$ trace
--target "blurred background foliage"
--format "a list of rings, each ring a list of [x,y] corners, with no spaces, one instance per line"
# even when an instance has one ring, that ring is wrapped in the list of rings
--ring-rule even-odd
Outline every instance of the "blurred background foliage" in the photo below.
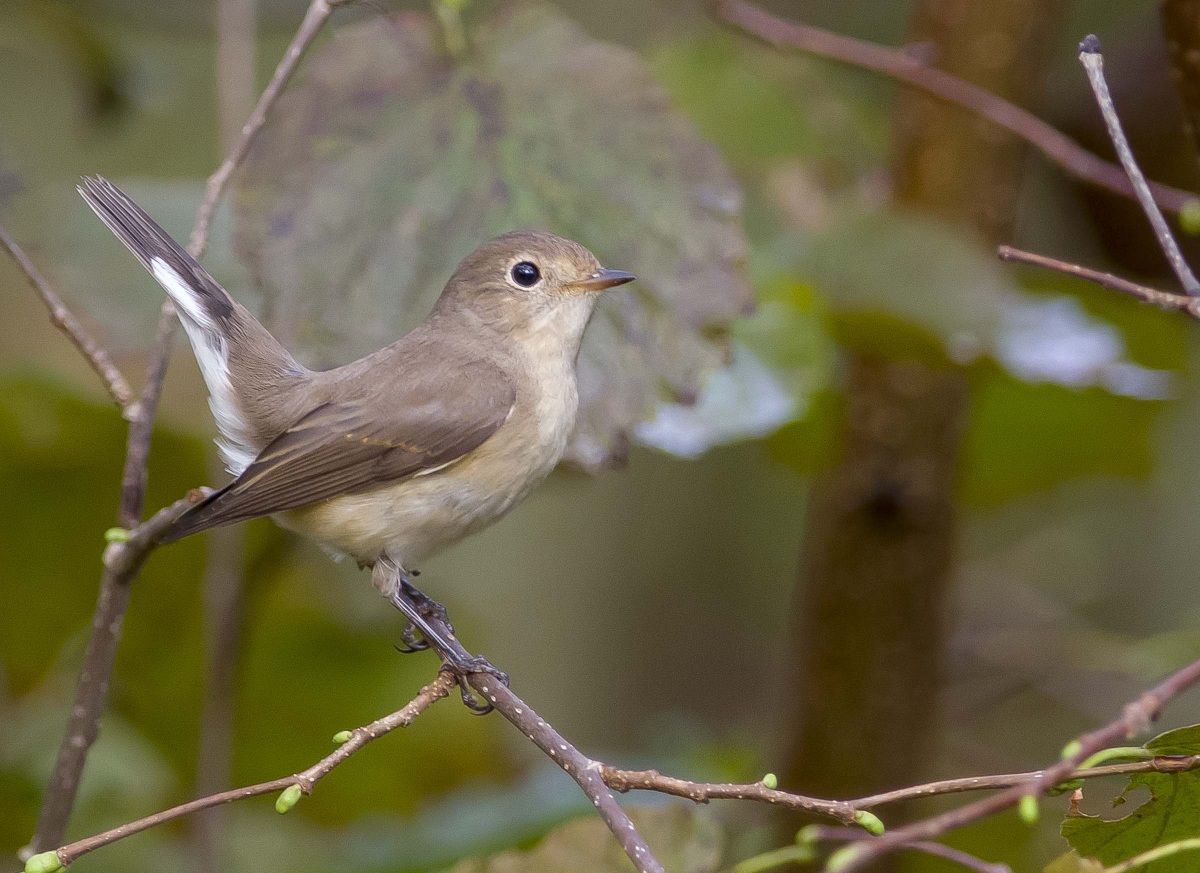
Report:
[[[508,519],[423,568],[427,590],[449,606],[462,637],[514,675],[514,688],[595,757],[706,779],[757,779],[764,771],[795,772],[805,642],[791,614],[806,598],[808,495],[841,455],[848,354],[909,362],[963,378],[967,397],[956,465],[950,584],[911,632],[932,621],[946,628],[935,699],[912,756],[918,779],[1032,768],[1200,647],[1192,422],[1200,423],[1193,325],[1078,282],[1002,268],[976,230],[892,202],[890,175],[898,91],[883,78],[802,56],[781,56],[718,28],[690,1],[556,0],[522,16],[478,0],[463,20],[478,65],[510,90],[495,164],[481,168],[437,134],[469,114],[450,97],[434,113],[419,98],[443,80],[393,82],[388,43],[350,50],[356,39],[417,23],[378,15],[426,7],[384,1],[341,11],[220,215],[206,266],[315,360],[343,360],[413,323],[458,258],[489,233],[535,221],[572,235],[646,281],[615,296],[593,328],[583,381],[590,409],[579,461],[607,472],[560,471]],[[183,0],[9,0],[0,18],[0,217],[132,374],[142,366],[162,294],[75,197],[78,175],[110,176],[181,239],[221,149],[212,7]],[[31,834],[89,628],[104,530],[113,524],[125,428],[14,268],[1,261],[0,282],[0,855],[10,858]],[[141,835],[80,860],[81,870],[189,869],[251,870],[435,870],[503,850],[533,849],[532,855],[463,862],[456,870],[564,869],[556,853],[596,842],[598,871],[611,848],[589,824],[537,841],[588,806],[574,786],[503,723],[445,704],[343,765],[286,819],[255,801]],[[244,529],[244,631],[234,683],[229,779],[240,784],[296,771],[328,752],[330,735],[398,707],[431,675],[432,659],[396,655],[399,624],[359,574],[259,521]],[[186,799],[213,773],[199,750],[205,675],[202,579],[230,547],[191,539],[154,555],[134,593],[104,729],[90,761],[71,835],[81,836]],[[1118,105],[1150,176],[1194,189],[1197,168],[1170,78],[1156,4],[1147,0],[1077,0],[1046,26],[1047,74],[1023,101],[1087,145],[1107,151],[1073,51],[1083,32],[1102,36]],[[1167,284],[1160,258],[1133,204],[1084,188],[1028,154],[1021,159],[1011,238],[1018,244]],[[202,382],[182,346],[170,373],[152,456],[148,507],[160,506],[215,475]],[[651,842],[697,872],[777,844],[802,822],[726,805],[701,817],[651,810]],[[907,42],[917,3],[783,1],[763,4],[795,19],[896,46]],[[954,835],[958,844],[1017,869],[1036,869],[1066,848],[1050,815],[1033,829],[1004,816]],[[258,0],[255,89],[264,83],[307,4],[302,0]],[[1171,711],[1175,722],[1198,721],[1192,697]],[[358,290],[351,306],[325,289],[344,281]],[[344,98],[371,80],[381,87],[374,100]],[[905,857],[904,868],[937,870],[939,861]]]

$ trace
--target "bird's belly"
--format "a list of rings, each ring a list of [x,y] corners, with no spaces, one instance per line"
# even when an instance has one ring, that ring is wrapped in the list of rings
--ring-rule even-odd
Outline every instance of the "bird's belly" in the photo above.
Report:
[[[278,522],[317,541],[329,551],[350,556],[367,566],[385,553],[409,569],[451,544],[499,519],[552,471],[564,453],[574,425],[578,402],[572,359],[564,359],[536,376],[537,393],[524,399],[528,405],[489,439],[465,457],[441,469],[368,492],[338,497],[279,515]]]
[[[343,496],[281,514],[276,519],[284,526],[313,539],[330,552],[351,556],[364,565],[371,564],[385,553],[410,569],[444,548],[499,519],[553,468],[554,463],[531,464],[515,472],[510,466],[503,477],[487,475],[489,465],[480,465],[469,459],[432,474],[410,479],[366,493]]]

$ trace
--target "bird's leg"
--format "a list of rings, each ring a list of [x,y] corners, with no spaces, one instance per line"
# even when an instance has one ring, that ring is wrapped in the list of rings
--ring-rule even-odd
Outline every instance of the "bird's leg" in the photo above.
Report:
[[[452,637],[455,632],[453,625],[450,621],[445,607],[422,592],[414,586],[407,575],[401,579],[400,585],[426,618],[436,619],[445,625]]]
[[[466,678],[473,673],[489,673],[507,686],[509,677],[481,656],[470,656],[455,638],[453,630],[445,616],[445,608],[414,587],[406,572],[397,562],[384,556],[377,561],[373,570],[373,583],[408,620],[402,637],[410,652],[433,647],[442,659],[444,666],[456,675],[464,704],[476,714],[486,714],[494,708],[485,701],[481,703],[475,697]],[[416,633],[421,634],[422,640],[417,640]]]

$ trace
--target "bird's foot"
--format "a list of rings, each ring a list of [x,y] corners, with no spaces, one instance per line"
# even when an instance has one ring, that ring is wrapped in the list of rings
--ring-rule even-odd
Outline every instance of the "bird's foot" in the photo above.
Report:
[[[487,674],[495,678],[497,682],[505,687],[509,686],[509,676],[490,663],[486,658],[479,656],[464,657],[449,653],[443,653],[443,669],[452,673],[456,678],[464,705],[475,715],[488,715],[494,708],[495,695],[489,692],[489,686],[481,686],[477,695],[476,690],[470,683],[470,676],[478,674]]]
[[[491,712],[494,707],[486,697],[495,698],[482,685],[479,693],[485,695],[485,699],[480,700],[470,682],[472,675],[484,673],[494,677],[497,682],[507,687],[510,678],[484,658],[467,654],[458,642],[444,607],[415,587],[404,572],[392,562],[385,563],[381,561],[376,564],[376,573],[389,574],[397,584],[389,585],[386,576],[377,580],[377,587],[386,592],[390,592],[389,599],[404,615],[407,621],[402,634],[403,646],[396,646],[400,652],[422,651],[431,648],[436,650],[443,662],[442,668],[455,676],[464,703],[473,713],[483,715]]]

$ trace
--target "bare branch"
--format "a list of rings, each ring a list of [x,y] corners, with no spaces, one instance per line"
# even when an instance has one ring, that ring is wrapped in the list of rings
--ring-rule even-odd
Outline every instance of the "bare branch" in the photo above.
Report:
[[[901,849],[921,852],[939,857],[979,873],[1011,873],[1011,868],[1004,864],[987,862],[977,857],[945,845],[937,843],[923,841],[904,845]],[[806,843],[821,841],[855,841],[872,839],[871,835],[863,831],[832,827],[808,826],[803,831]]]
[[[1121,168],[1086,150],[1060,131],[1028,111],[968,82],[926,65],[922,60],[905,51],[839,35],[828,31],[779,18],[744,0],[716,0],[711,5],[719,19],[775,48],[799,50],[888,76],[904,84],[978,114],[1026,141],[1043,153],[1050,161],[1078,179],[1130,198],[1135,197],[1135,190]],[[1151,181],[1149,187],[1155,201],[1164,209],[1178,213],[1186,203],[1197,198],[1196,194]]]
[[[0,243],[25,274],[41,298],[49,312],[52,322],[76,347],[103,382],[110,396],[126,416],[130,414],[136,401],[133,391],[106,349],[91,336],[66,306],[28,256],[9,234],[4,227],[0,225]]]
[[[1041,777],[1042,771],[967,777],[932,782],[848,800],[828,800],[806,796],[768,787],[763,783],[711,783],[695,782],[665,775],[655,770],[625,770],[602,763],[601,774],[608,787],[622,793],[637,790],[653,791],[702,803],[723,799],[753,801],[828,817],[849,826],[855,824],[855,816],[860,811],[920,798],[977,791],[998,790],[1024,784]],[[1063,781],[1147,772],[1178,773],[1200,768],[1200,755],[1185,757],[1157,757],[1142,761],[1079,769],[1068,775]]]
[[[120,637],[121,621],[128,603],[132,582],[155,546],[155,539],[166,527],[204,496],[204,492],[197,489],[181,500],[160,511],[131,533],[127,541],[111,543],[105,550],[99,600],[93,616],[93,630],[87,646],[73,706],[41,812],[38,835],[31,844],[29,854],[37,852],[54,841],[38,843],[54,833],[62,833],[71,811],[88,751],[97,737],[99,721],[107,696],[111,667]]]
[[[639,873],[664,873],[663,868],[628,816],[616,801],[602,774],[604,765],[585,756],[496,677],[487,673],[471,673],[466,680],[470,686],[572,778],[590,800]],[[473,659],[441,618],[426,616],[429,624],[440,639],[449,641],[450,651],[438,651],[441,658],[455,657],[465,660]],[[395,596],[408,601],[414,613],[421,611],[418,606],[402,588]],[[440,646],[437,639],[428,639],[435,650]]]
[[[1059,762],[1035,773],[1028,779],[1017,783],[997,794],[956,809],[889,831],[881,836],[858,843],[848,849],[839,870],[843,873],[862,869],[883,855],[913,843],[935,839],[950,831],[1017,805],[1024,796],[1040,796],[1072,776],[1083,761],[1096,752],[1145,732],[1157,718],[1166,704],[1200,681],[1200,659],[1178,671],[1125,707],[1120,716],[1104,726],[1082,736],[1068,746]]]
[[[134,572],[123,578],[104,573],[93,621],[93,634],[87,649],[64,742],[59,753],[39,818],[37,831],[27,851],[33,854],[62,841],[90,746],[94,742],[107,697],[108,687]],[[302,57],[328,19],[332,9],[349,0],[312,0],[301,24],[230,154],[208,180],[187,248],[197,258],[206,250],[212,218],[233,174],[246,155]],[[143,512],[147,477],[147,464],[153,425],[171,353],[176,323],[175,309],[168,299],[161,307],[156,341],[152,350],[143,390],[130,421],[118,519],[122,527],[133,528]]]
[[[210,226],[213,216],[233,173],[245,158],[258,133],[264,125],[273,107],[294,73],[300,60],[326,22],[333,8],[345,4],[350,0],[313,0],[287,50],[241,131],[240,137],[222,164],[207,180],[204,198],[197,212],[195,223],[189,239],[188,250],[196,258],[200,258],[207,249]]]
[[[1155,201],[1146,179],[1135,159],[1120,122],[1103,70],[1103,59],[1098,38],[1091,34],[1081,42],[1079,56],[1100,109],[1110,138],[1141,205],[1170,264],[1188,296],[1200,295],[1200,284],[1184,259],[1176,241]]]
[[[1200,299],[1176,293],[1167,292],[1138,284],[1110,273],[1095,270],[1076,264],[1006,246],[1000,246],[996,252],[1001,260],[1045,268],[1096,283],[1104,287],[1130,295],[1142,301],[1170,311],[1181,311],[1200,320]]]
[[[333,752],[310,767],[292,775],[200,798],[55,849],[61,864],[68,865],[87,853],[140,832],[196,812],[243,799],[282,791],[297,784],[305,795],[311,794],[315,785],[335,768],[368,743],[398,728],[406,727],[434,703],[446,696],[457,684],[453,675],[443,672],[430,684],[422,689],[414,699],[401,709],[350,732],[350,737]]]

